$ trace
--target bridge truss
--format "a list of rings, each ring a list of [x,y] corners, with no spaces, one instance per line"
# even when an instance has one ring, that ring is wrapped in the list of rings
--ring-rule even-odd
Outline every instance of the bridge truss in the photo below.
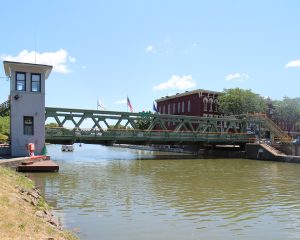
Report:
[[[45,112],[46,122],[55,122],[58,127],[46,128],[46,141],[54,143],[80,142],[109,144],[116,143],[139,144],[243,144],[255,141],[259,134],[268,129],[276,136],[282,139],[288,137],[275,125],[274,127],[270,120],[260,115],[250,115],[213,118],[191,116],[138,113],[107,111],[77,109],[59,108],[51,108],[47,107]],[[256,130],[256,137],[254,133],[247,131],[250,125],[255,126]],[[86,128],[87,125],[92,127]]]

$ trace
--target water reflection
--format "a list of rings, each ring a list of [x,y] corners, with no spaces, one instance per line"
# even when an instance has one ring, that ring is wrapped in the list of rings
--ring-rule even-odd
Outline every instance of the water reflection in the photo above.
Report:
[[[61,153],[59,146],[52,145],[47,150],[60,165],[60,172],[53,174],[34,174],[33,178],[43,190],[47,199],[61,217],[67,227],[80,229],[79,236],[83,239],[218,239],[231,239],[235,238],[250,239],[283,239],[300,237],[300,194],[299,181],[300,165],[270,162],[265,162],[236,159],[213,159],[155,160],[156,155],[145,151],[140,151],[91,145],[86,145],[82,148],[77,147],[73,153]],[[148,160],[138,160],[142,158],[148,158]]]

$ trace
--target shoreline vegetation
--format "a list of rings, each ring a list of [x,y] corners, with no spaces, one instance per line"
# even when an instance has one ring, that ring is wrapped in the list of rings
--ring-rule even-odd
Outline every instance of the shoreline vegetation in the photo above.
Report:
[[[25,176],[14,171],[8,168],[0,167],[0,240],[17,239],[58,240],[75,240],[79,239],[73,233],[62,230],[59,221],[52,215],[50,206],[49,206],[41,195],[39,189],[35,187],[34,182]]]

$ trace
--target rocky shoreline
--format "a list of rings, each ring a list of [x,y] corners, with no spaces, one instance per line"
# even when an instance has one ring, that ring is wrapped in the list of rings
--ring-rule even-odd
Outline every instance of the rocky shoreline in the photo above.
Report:
[[[35,213],[36,216],[43,219],[52,226],[58,229],[58,230],[62,230],[62,228],[61,224],[57,218],[54,215],[48,206],[49,205],[45,205],[44,199],[42,197],[39,188],[35,187],[35,188],[29,190],[19,186],[20,185],[16,185],[16,188],[21,195],[21,197],[24,201],[29,203],[35,207],[37,209]],[[39,206],[42,205],[38,203],[42,202],[44,206]]]
[[[62,225],[58,218],[54,216],[50,206],[47,203],[41,193],[40,189],[36,187],[33,181],[27,175],[18,173],[10,168],[0,166],[0,226],[0,240],[21,239],[44,240],[77,240],[78,238],[74,232],[62,228]]]

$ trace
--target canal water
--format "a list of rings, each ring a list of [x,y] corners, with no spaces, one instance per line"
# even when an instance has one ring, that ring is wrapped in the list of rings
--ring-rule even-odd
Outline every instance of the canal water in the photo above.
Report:
[[[59,145],[49,145],[48,152],[60,166],[60,173],[42,173],[32,174],[32,178],[42,190],[48,202],[53,206],[55,213],[60,219],[64,227],[73,230],[82,239],[119,240],[139,240],[170,239],[174,240],[215,239],[300,239],[300,164],[294,164],[238,159],[189,159],[185,157],[175,160],[165,160],[171,156],[158,155],[153,152],[95,145],[75,146],[75,151],[71,153],[61,152]]]

